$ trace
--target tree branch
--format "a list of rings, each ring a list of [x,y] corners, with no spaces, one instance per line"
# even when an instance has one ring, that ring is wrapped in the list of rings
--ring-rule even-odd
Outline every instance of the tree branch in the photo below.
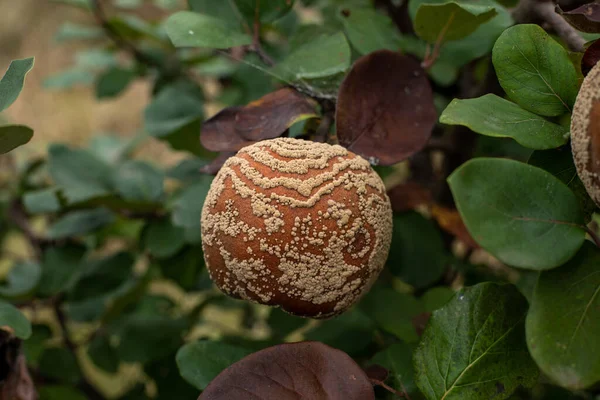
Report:
[[[260,0],[257,0],[256,3],[254,20],[253,27],[253,42],[251,46],[251,50],[268,66],[272,66],[276,64],[273,59],[266,53],[262,47],[260,39],[260,30],[261,26],[260,17]]]
[[[135,45],[120,35],[109,22],[102,4],[102,0],[91,0],[92,7],[92,11],[98,24],[101,26],[109,38],[120,48],[128,52],[139,62],[146,65],[160,69],[163,69],[164,66],[157,60],[138,49]]]
[[[524,23],[541,21],[546,23],[556,32],[572,51],[578,52],[582,52],[586,41],[569,23],[556,12],[554,3],[550,1],[522,0],[517,8],[513,12],[513,17],[517,23]]]
[[[81,364],[77,355],[77,346],[72,339],[69,329],[68,329],[66,316],[62,308],[62,299],[58,298],[53,305],[54,312],[62,332],[63,341],[65,346],[73,355],[78,367],[82,374],[82,378],[78,385],[79,389],[84,392],[87,398],[91,400],[107,400],[102,393],[101,393],[85,378]]]
[[[32,229],[30,225],[23,205],[21,201],[17,199],[12,201],[8,210],[8,219],[23,233],[33,249],[35,258],[39,261],[42,257],[43,251],[43,247],[46,243],[44,239],[39,238]]]

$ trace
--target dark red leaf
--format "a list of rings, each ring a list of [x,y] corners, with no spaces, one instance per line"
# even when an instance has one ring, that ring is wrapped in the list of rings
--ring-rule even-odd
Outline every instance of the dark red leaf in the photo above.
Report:
[[[600,40],[595,40],[585,51],[582,60],[581,69],[583,74],[587,75],[590,70],[595,66],[600,59]]]
[[[557,5],[557,12],[563,16],[572,26],[581,31],[589,33],[596,33],[600,32],[600,4],[596,3],[589,3],[569,11],[564,11]]]
[[[389,374],[389,371],[381,365],[373,364],[366,368],[365,367],[365,372],[370,380],[372,381],[379,382],[384,382],[387,378]]]
[[[375,400],[373,388],[365,372],[345,353],[318,342],[301,342],[297,343],[276,345],[254,353],[235,363],[223,371],[211,382],[200,396],[198,400],[286,400],[309,399],[338,400]]]
[[[201,132],[200,139],[201,143],[207,150],[220,152],[223,151],[236,151],[254,142],[249,141],[241,137],[235,130],[236,116],[243,107],[230,107],[224,109],[209,119],[204,122]]]
[[[283,132],[296,122],[306,118],[317,117],[316,110],[316,104],[313,100],[290,88],[282,88],[248,104],[237,115],[235,129],[242,137],[250,140],[257,141],[279,137]]]
[[[208,164],[200,168],[200,172],[211,175],[216,175],[217,173],[227,160],[227,159],[236,154],[235,152],[222,152]]]
[[[423,148],[430,137],[437,118],[432,91],[425,72],[413,57],[386,50],[380,50],[361,57],[353,66],[341,85],[338,97],[336,114],[337,134],[341,145],[362,156],[374,164],[389,165],[402,161]]]
[[[393,211],[398,213],[413,210],[418,207],[423,205],[427,206],[432,203],[433,197],[430,189],[416,182],[406,182],[393,187],[387,192],[391,202]]]

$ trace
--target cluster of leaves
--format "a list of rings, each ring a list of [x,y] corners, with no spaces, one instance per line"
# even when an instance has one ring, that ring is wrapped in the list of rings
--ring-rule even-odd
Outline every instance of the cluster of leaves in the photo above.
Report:
[[[201,390],[201,399],[272,398],[390,399],[400,395],[413,399],[591,399],[600,377],[600,250],[585,236],[596,237],[597,211],[576,173],[569,147],[569,120],[583,75],[594,63],[592,43],[584,54],[569,52],[538,25],[515,23],[506,2],[455,0],[412,0],[400,7],[392,1],[189,0],[185,12],[177,1],[122,1],[55,0],[86,10],[96,17],[94,26],[65,23],[55,39],[89,41],[90,46],[77,54],[74,67],[46,80],[47,88],[66,88],[77,84],[94,85],[98,99],[117,97],[136,79],[152,80],[152,98],[144,112],[144,133],[130,139],[97,135],[85,149],[52,143],[47,158],[19,165],[20,175],[3,186],[0,207],[6,217],[0,225],[0,238],[6,250],[15,233],[26,239],[32,254],[25,259],[6,251],[2,260],[11,263],[0,291],[0,323],[12,335],[0,343],[2,354],[12,351],[6,375],[19,385],[3,384],[6,397],[35,384],[41,400],[104,399],[106,389],[93,384],[96,373],[124,382],[127,387],[115,396],[122,400],[195,398]],[[388,186],[394,212],[392,248],[380,279],[358,305],[339,317],[317,323],[226,297],[214,288],[204,267],[199,224],[202,206],[213,177],[226,158],[247,144],[284,135],[340,144],[371,161]],[[187,154],[179,164],[165,167],[137,159],[135,153],[148,134]],[[14,62],[0,85],[0,112],[15,100],[33,60]],[[3,153],[29,140],[31,132],[0,126],[0,148]],[[223,105],[221,111],[205,121],[207,103]],[[134,383],[122,378],[133,365],[141,373]],[[572,11],[574,21],[593,20],[589,13]],[[139,18],[138,10],[149,8],[156,20]],[[199,83],[214,82],[222,89],[215,94]],[[303,14],[318,15],[320,23],[306,23]],[[233,326],[221,326],[225,315],[233,315]]]

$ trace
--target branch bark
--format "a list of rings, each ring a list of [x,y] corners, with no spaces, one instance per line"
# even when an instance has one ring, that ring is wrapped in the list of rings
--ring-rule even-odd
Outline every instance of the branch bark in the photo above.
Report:
[[[585,40],[565,19],[556,12],[554,3],[550,1],[522,0],[517,8],[513,12],[513,17],[517,23],[540,22],[545,22],[556,32],[572,51],[581,52],[584,50]]]
[[[62,332],[63,341],[65,346],[73,355],[82,374],[82,378],[78,385],[79,389],[84,393],[89,400],[107,400],[102,393],[101,393],[85,378],[82,367],[77,354],[77,346],[73,340],[72,341],[70,330],[68,329],[66,316],[62,308],[62,300],[58,298],[54,305],[54,312]]]

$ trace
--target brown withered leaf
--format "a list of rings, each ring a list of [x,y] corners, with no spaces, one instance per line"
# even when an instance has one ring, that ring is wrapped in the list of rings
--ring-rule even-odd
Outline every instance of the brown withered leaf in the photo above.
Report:
[[[567,22],[577,29],[584,32],[591,33],[600,33],[600,4],[596,3],[590,3],[581,6],[569,11],[563,11],[560,6],[556,6],[556,11],[563,16]]]
[[[268,94],[242,108],[237,114],[235,129],[242,137],[248,140],[257,141],[279,137],[288,128],[295,123],[304,119],[317,117],[316,108],[317,104],[315,101],[291,88],[283,88]]]
[[[346,353],[318,342],[299,342],[282,344],[267,348],[252,354],[233,364],[223,371],[211,382],[197,400],[246,400],[250,398],[254,400],[292,400],[301,399],[356,400],[375,400],[375,395],[372,386],[366,374]]]
[[[591,69],[595,66],[600,59],[600,40],[596,40],[589,46],[587,48],[584,53],[581,64],[581,70],[584,76],[588,74]]]
[[[399,213],[413,210],[422,205],[429,206],[433,201],[433,197],[430,189],[416,182],[411,182],[409,181],[395,186],[388,191],[388,195],[390,199],[393,211]]]
[[[339,91],[336,114],[337,134],[341,145],[369,160],[374,164],[389,165],[402,161],[423,148],[428,140],[436,123],[437,115],[433,100],[432,90],[426,74],[418,61],[410,56],[387,50],[380,50],[361,57],[356,62],[342,83]]]
[[[32,379],[27,368],[26,360],[22,352],[21,344],[21,340],[12,336],[12,334],[4,330],[0,330],[0,400],[37,400],[38,396]]]
[[[474,249],[478,249],[480,247],[472,237],[468,231],[457,210],[434,204],[431,208],[432,217],[436,220],[440,227],[460,240],[468,246]]]
[[[209,119],[205,121],[202,127],[200,138],[202,146],[211,151],[236,151],[254,142],[245,139],[238,134],[235,129],[236,121],[236,116],[243,107],[229,107],[224,109]]]

